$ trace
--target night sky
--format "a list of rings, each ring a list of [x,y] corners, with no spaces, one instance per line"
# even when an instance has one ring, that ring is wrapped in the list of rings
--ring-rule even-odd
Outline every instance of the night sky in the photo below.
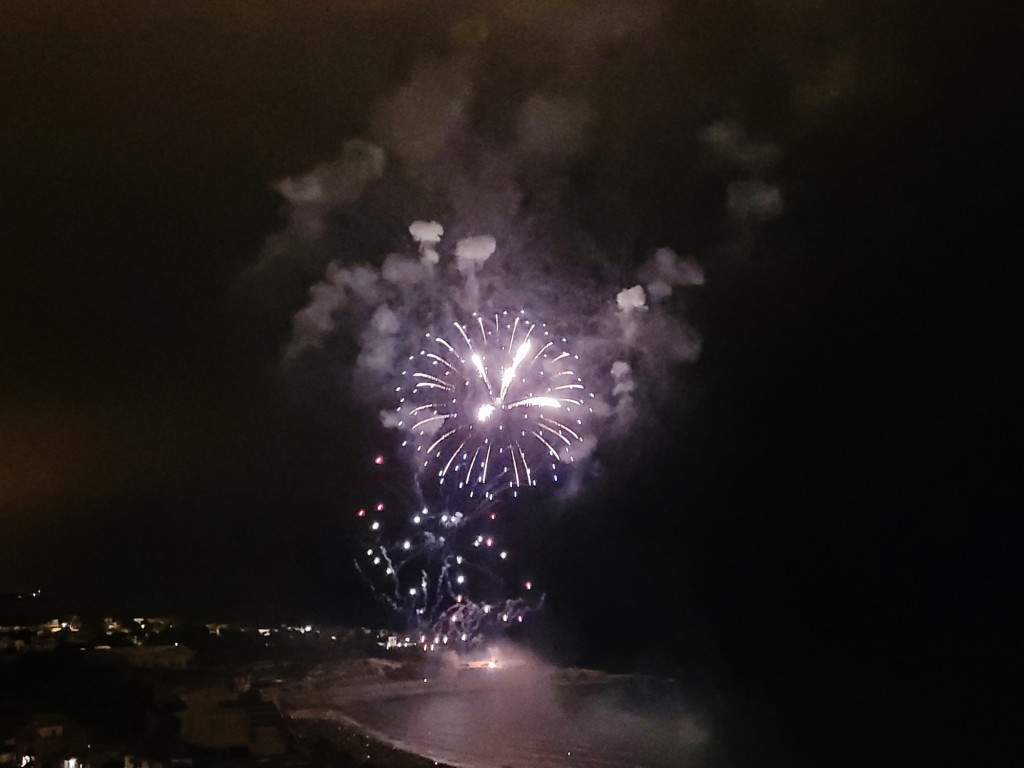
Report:
[[[672,308],[703,337],[700,358],[666,372],[626,448],[611,451],[595,485],[538,526],[537,554],[550,589],[532,639],[564,662],[681,676],[715,708],[736,762],[802,765],[908,764],[972,741],[982,707],[1001,690],[1019,604],[1018,381],[1011,373],[1020,345],[1015,265],[1020,238],[1019,150],[1020,12],[963,4],[775,0],[620,2],[180,2],[3,2],[0,14],[0,592],[38,588],[73,610],[167,611],[198,616],[364,622],[378,615],[351,568],[354,530],[349,513],[369,481],[368,456],[387,445],[371,408],[348,390],[343,339],[297,375],[282,364],[296,314],[329,261],[371,261],[412,246],[405,228],[415,218],[439,218],[454,232],[533,242],[600,254],[612,283],[666,246],[701,263],[707,282]],[[386,177],[328,213],[333,234],[292,262],[256,274],[276,236],[296,218],[280,184],[340,158],[347,139],[381,139],[380,107],[418,76],[463,60],[470,88],[460,140],[489,147],[505,166],[517,113],[532,94],[558,94],[586,116],[544,159],[498,174],[521,193],[501,218],[449,199],[445,185],[410,197],[401,155],[391,152]],[[757,177],[781,195],[777,210],[747,210],[730,197],[733,182]],[[707,139],[709,127],[738,126],[737,141],[723,149]],[[541,119],[538,136],[561,135]]]

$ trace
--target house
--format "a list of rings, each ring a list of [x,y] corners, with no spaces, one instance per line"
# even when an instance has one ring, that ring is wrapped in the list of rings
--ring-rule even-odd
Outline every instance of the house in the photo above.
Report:
[[[5,740],[0,746],[0,766],[17,766],[20,762],[18,753],[15,747],[16,741],[13,737]]]
[[[86,758],[89,753],[89,738],[81,727],[59,715],[39,715],[19,729],[16,735],[6,740],[0,750],[0,763],[21,768],[32,766],[36,768],[88,768]]]

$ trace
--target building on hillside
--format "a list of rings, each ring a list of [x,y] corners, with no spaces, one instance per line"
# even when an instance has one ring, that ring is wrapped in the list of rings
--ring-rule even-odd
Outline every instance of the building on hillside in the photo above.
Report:
[[[288,733],[281,715],[273,701],[263,701],[258,694],[249,693],[232,700],[196,699],[189,703],[186,709],[178,713],[181,723],[181,737],[184,742],[197,748],[219,752],[243,752],[252,757],[266,757],[284,754],[289,750]]]
[[[188,669],[191,665],[196,652],[184,645],[161,645],[141,646],[113,647],[98,645],[90,657],[100,661],[141,669]]]
[[[16,734],[6,739],[0,749],[3,764],[23,768],[89,768],[92,753],[90,739],[83,728],[59,715],[41,715],[26,723],[18,729]]]

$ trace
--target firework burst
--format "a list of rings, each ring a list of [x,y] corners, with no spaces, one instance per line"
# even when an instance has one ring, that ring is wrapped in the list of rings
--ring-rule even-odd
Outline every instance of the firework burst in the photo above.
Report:
[[[573,451],[582,441],[583,417],[592,410],[588,401],[593,397],[573,368],[579,357],[567,350],[567,340],[528,318],[524,311],[489,315],[474,314],[468,324],[454,323],[450,336],[427,334],[425,347],[407,360],[407,387],[399,388],[398,425],[409,434],[403,445],[414,447],[421,474],[435,474],[440,484],[468,490],[470,498],[480,493],[489,498],[501,490],[535,486],[542,477],[558,482],[560,468],[574,461]]]

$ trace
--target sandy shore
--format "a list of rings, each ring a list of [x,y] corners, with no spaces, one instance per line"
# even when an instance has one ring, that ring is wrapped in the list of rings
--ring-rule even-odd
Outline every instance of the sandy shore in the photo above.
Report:
[[[635,767],[666,768],[698,764],[700,752],[708,737],[695,716],[675,701],[663,697],[654,702],[642,679],[585,670],[561,669],[526,663],[513,669],[443,670],[433,678],[392,679],[369,667],[370,674],[359,676],[353,668],[326,669],[281,694],[280,705],[291,719],[329,723],[355,730],[385,746],[458,768],[587,768]]]

